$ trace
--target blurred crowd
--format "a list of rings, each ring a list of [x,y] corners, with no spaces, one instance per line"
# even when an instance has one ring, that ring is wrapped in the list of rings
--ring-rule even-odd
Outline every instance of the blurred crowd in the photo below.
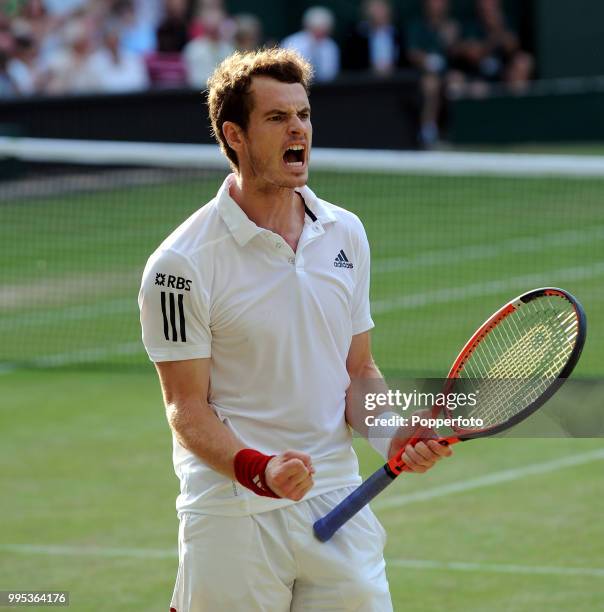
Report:
[[[216,65],[236,49],[245,50],[277,44],[297,50],[313,64],[316,81],[329,81],[346,71],[363,71],[386,77],[401,69],[414,69],[419,72],[423,94],[421,139],[427,146],[438,139],[438,122],[444,98],[465,95],[483,96],[492,83],[498,82],[514,91],[522,91],[533,74],[533,57],[521,48],[520,41],[503,10],[501,0],[475,0],[473,18],[461,20],[452,15],[449,0],[422,0],[422,16],[401,24],[389,0],[365,0],[361,3],[358,22],[348,27],[338,23],[339,37],[335,36],[336,25],[333,13],[324,6],[310,7],[303,15],[300,30],[279,41],[266,39],[259,19],[253,13],[230,15],[225,0],[12,0],[12,10],[0,15],[0,97],[99,92],[125,92],[156,88],[189,86],[201,89]]]
[[[216,64],[236,49],[253,49],[263,44],[261,23],[253,14],[229,15],[222,0],[12,0],[16,7],[11,14],[0,15],[0,97],[54,94],[139,91],[152,87],[177,87],[188,86],[202,88]]]

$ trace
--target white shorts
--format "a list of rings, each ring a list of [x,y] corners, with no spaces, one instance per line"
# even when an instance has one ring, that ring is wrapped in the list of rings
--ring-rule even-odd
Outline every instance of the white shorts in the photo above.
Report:
[[[185,513],[181,515],[179,534],[179,566],[171,608],[177,612],[309,612],[321,610],[367,612],[392,612],[392,607],[383,554],[386,538],[385,531],[368,505],[347,523],[325,544],[315,539],[312,528],[313,522],[328,512],[355,487],[336,490],[274,511],[239,517],[228,517]]]

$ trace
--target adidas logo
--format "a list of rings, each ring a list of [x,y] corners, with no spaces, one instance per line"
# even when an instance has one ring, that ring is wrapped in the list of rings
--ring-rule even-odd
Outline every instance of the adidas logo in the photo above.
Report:
[[[338,254],[335,259],[334,264],[335,267],[346,268],[353,268],[353,264],[349,262],[347,256],[342,249]]]

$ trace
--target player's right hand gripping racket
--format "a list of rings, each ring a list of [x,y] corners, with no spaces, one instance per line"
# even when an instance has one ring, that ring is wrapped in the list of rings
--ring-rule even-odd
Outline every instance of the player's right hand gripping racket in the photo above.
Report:
[[[473,384],[480,386],[480,398],[474,407],[465,409],[465,416],[483,420],[479,427],[451,427],[452,434],[437,439],[442,444],[451,444],[476,438],[494,435],[519,423],[543,405],[560,387],[573,370],[580,356],[586,338],[586,318],[582,306],[572,295],[562,289],[552,288],[541,288],[520,295],[493,314],[472,336],[453,363],[443,391],[446,395]],[[404,449],[378,470],[324,517],[314,523],[315,536],[322,542],[328,541],[338,529],[385,488],[401,473],[409,470],[401,459]],[[446,406],[433,406],[431,416],[453,419],[454,415]],[[416,434],[407,444],[416,444],[422,437]]]

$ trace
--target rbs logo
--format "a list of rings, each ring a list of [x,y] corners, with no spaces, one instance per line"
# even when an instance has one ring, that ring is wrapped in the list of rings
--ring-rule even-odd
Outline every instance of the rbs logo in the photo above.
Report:
[[[159,286],[164,286],[170,288],[181,290],[190,291],[191,287],[192,281],[184,278],[172,275],[168,275],[163,273],[156,273],[155,284]]]

